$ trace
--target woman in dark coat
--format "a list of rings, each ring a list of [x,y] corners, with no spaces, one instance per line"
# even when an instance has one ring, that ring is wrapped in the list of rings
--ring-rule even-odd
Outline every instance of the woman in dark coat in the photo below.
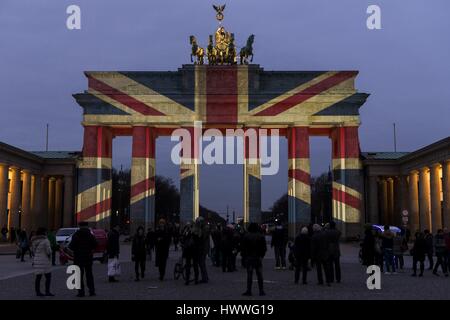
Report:
[[[132,259],[135,263],[135,272],[136,276],[135,281],[139,281],[139,274],[143,279],[145,275],[146,255],[146,240],[144,234],[144,228],[141,226],[139,226],[133,239],[132,246]]]
[[[169,253],[169,250],[171,242],[171,234],[168,228],[164,219],[160,219],[159,224],[156,230],[155,235],[155,245],[156,251],[155,264],[159,269],[160,274],[159,279],[161,281],[164,279],[167,261]]]
[[[414,246],[413,247],[411,251],[411,255],[413,256],[413,267],[414,273],[411,275],[416,278],[417,274],[417,264],[419,261],[420,265],[420,272],[419,277],[422,277],[424,272],[424,265],[425,257],[427,253],[427,244],[423,233],[419,232],[417,232],[415,238]]]
[[[365,235],[364,239],[362,243],[362,263],[365,267],[366,266],[374,265],[375,261],[375,238],[372,231],[370,227],[369,227],[365,229]]]
[[[299,283],[300,269],[302,272],[302,283],[307,284],[308,261],[311,257],[311,239],[309,235],[308,228],[304,227],[301,230],[300,234],[296,237],[294,246],[295,264],[295,284]]]

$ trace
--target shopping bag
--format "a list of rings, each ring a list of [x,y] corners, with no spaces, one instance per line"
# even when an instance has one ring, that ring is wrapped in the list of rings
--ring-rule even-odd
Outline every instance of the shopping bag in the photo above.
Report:
[[[108,261],[108,276],[120,276],[121,272],[121,268],[120,263],[117,258],[113,258]]]

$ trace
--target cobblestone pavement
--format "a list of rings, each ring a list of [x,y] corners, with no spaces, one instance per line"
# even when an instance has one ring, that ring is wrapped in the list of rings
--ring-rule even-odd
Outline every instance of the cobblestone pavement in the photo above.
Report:
[[[279,271],[274,270],[274,259],[271,249],[264,261],[265,290],[268,295],[263,299],[383,299],[450,299],[450,278],[438,277],[434,276],[428,270],[423,278],[414,278],[410,276],[411,258],[406,256],[406,265],[408,269],[396,275],[382,275],[382,290],[368,290],[366,286],[367,276],[363,267],[358,263],[357,258],[358,246],[346,243],[342,248],[342,267],[343,279],[341,284],[334,284],[330,287],[318,286],[315,270],[308,274],[308,285],[294,285],[293,280],[293,272],[289,270]],[[242,298],[241,293],[245,290],[246,272],[241,268],[235,273],[222,273],[220,268],[212,267],[208,262],[208,270],[211,281],[207,284],[185,286],[182,280],[173,280],[173,267],[179,256],[179,252],[171,251],[167,269],[166,281],[158,281],[158,273],[152,262],[147,262],[147,269],[146,278],[140,282],[133,282],[134,267],[129,258],[130,245],[122,245],[122,275],[119,283],[107,283],[106,266],[95,261],[94,266],[94,273],[97,296],[89,299],[195,299],[203,300],[218,299],[228,300],[245,299],[259,299],[259,296]],[[33,290],[33,275],[29,261],[24,263],[17,262],[14,256],[2,256],[0,262],[0,271],[9,267],[9,272],[3,271],[4,280],[0,280],[0,299],[36,299]],[[56,298],[38,298],[41,299],[75,299],[76,292],[68,290],[66,286],[67,275],[64,267],[59,266],[54,269],[53,274],[52,291],[56,294]],[[254,292],[257,293],[256,280],[254,286]],[[18,276],[13,273],[20,269]]]

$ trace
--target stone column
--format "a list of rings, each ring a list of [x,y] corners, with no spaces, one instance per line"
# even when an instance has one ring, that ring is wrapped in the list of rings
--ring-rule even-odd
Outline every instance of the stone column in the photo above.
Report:
[[[414,235],[415,232],[421,229],[420,227],[419,202],[418,179],[418,171],[413,171],[409,173],[409,225],[411,229],[411,233]]]
[[[8,193],[9,181],[8,183],[9,166],[4,164],[0,164],[0,229],[4,226],[8,224],[7,217],[7,209]]]
[[[400,213],[401,215],[404,210],[408,210],[409,206],[408,186],[408,177],[404,175],[403,175],[399,177],[399,193],[400,201],[399,205]]]
[[[310,174],[310,148],[308,127],[294,127],[289,129],[288,134],[288,160],[289,164],[288,171],[288,206],[289,236],[293,239],[298,232],[301,225],[308,225],[311,221],[311,197]]]
[[[55,204],[56,184],[56,180],[54,177],[50,177],[48,181],[48,206],[47,221],[47,225],[49,230],[54,230],[55,228],[54,221],[55,223],[55,208],[56,210]]]
[[[382,211],[383,220],[382,218],[382,224],[389,224],[389,211],[388,182],[386,178],[382,178],[381,181],[381,190],[382,196],[381,194]]]
[[[394,181],[392,177],[391,177],[387,179],[388,207],[388,223],[389,225],[393,225],[395,220],[394,213],[395,204],[394,203]]]
[[[135,126],[133,129],[132,154],[131,177],[130,212],[130,232],[132,236],[140,225],[146,230],[155,224],[155,177],[156,171],[155,156],[156,134],[154,128],[139,126]]]
[[[91,226],[99,228],[110,229],[111,202],[112,188],[112,144],[113,134],[111,128],[103,126],[85,126],[84,130],[83,153],[83,158],[78,169],[78,179],[76,215],[76,219],[77,223],[81,221],[88,222]]]
[[[419,209],[420,213],[420,224],[421,230],[427,229],[431,231],[431,215],[430,192],[430,188],[429,169],[426,167],[420,169],[419,173],[420,195]]]
[[[393,196],[394,200],[393,217],[393,224],[397,226],[403,225],[402,224],[402,218],[401,214],[402,208],[401,210],[402,204],[401,206],[402,201],[401,196],[402,196],[401,191],[401,184],[400,177],[397,176],[393,178]]]
[[[362,223],[362,207],[363,175],[360,157],[360,153],[358,133],[358,127],[342,127],[334,128],[331,135],[332,141],[333,169],[333,218],[341,229],[343,238],[352,238],[361,233]]]
[[[432,229],[432,233],[435,234],[437,230],[442,228],[442,218],[441,195],[441,187],[440,168],[440,164],[433,164],[430,169],[430,181],[431,203],[431,213]]]
[[[31,208],[32,216],[32,230],[36,230],[40,227],[46,227],[40,225],[41,221],[42,209],[42,179],[41,175],[37,174],[34,174],[32,180],[32,210]]]
[[[73,203],[74,205],[73,183],[73,177],[71,176],[64,176],[64,199],[63,222],[63,227],[74,227],[74,208]]]
[[[21,227],[27,231],[27,233],[30,233],[32,219],[30,210],[31,206],[30,207],[31,199],[31,174],[28,170],[24,170],[22,174],[22,199],[21,203],[22,209],[21,223]]]
[[[56,181],[55,194],[55,211],[54,224],[54,228],[55,230],[59,229],[62,225],[62,210],[63,190],[63,182],[62,178],[58,177]]]
[[[44,227],[48,229],[50,226],[48,225],[49,205],[49,177],[44,175],[41,179],[41,192],[40,196],[41,200],[41,210],[38,217],[38,226],[40,227]]]
[[[442,178],[443,200],[443,223],[444,227],[450,229],[450,160],[449,160],[442,162]]]
[[[259,149],[259,136],[257,128],[245,129],[243,142],[244,152],[244,164],[243,168],[244,186],[244,211],[244,223],[254,222],[259,223],[261,222],[261,167]]]
[[[379,207],[378,205],[379,201],[378,194],[378,177],[376,176],[369,176],[369,188],[368,192],[369,198],[369,222],[373,224],[377,224],[380,223]]]
[[[182,224],[194,221],[199,215],[199,150],[201,135],[201,128],[193,127],[186,127],[189,136],[182,137],[182,145],[180,169],[180,221]]]
[[[14,167],[12,168],[11,183],[11,199],[9,215],[9,223],[10,227],[14,227],[16,230],[20,227],[19,224],[19,210],[21,203],[21,174],[19,168]]]

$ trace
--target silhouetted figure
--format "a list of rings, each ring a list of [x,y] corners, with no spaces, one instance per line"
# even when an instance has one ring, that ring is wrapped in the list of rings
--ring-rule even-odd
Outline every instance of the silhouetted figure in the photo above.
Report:
[[[316,267],[318,282],[319,286],[324,284],[323,277],[323,271],[325,274],[325,280],[327,285],[330,286],[331,282],[330,270],[329,265],[329,255],[327,239],[325,232],[323,232],[321,226],[317,224],[313,224],[313,235],[311,239],[312,244],[311,247],[312,253],[311,255]]]
[[[209,280],[206,265],[206,258],[210,248],[210,233],[209,228],[205,221],[203,217],[198,217],[195,222],[193,229],[193,233],[195,245],[195,249],[197,252],[199,268],[200,268],[201,278],[200,283],[207,283]]]
[[[183,257],[185,261],[186,274],[185,285],[189,285],[190,281],[191,269],[192,267],[194,270],[194,281],[197,285],[199,278],[199,269],[198,254],[199,254],[194,237],[192,223],[188,222],[184,228],[182,233],[181,242],[183,253]]]
[[[147,233],[145,238],[147,253],[148,256],[150,261],[152,261],[152,253],[155,248],[156,239],[155,238],[156,235],[152,228],[148,228]]]
[[[375,238],[372,231],[371,227],[367,227],[365,230],[364,234],[365,234],[361,247],[362,252],[361,253],[362,263],[365,267],[366,266],[374,265],[375,261]]]
[[[434,245],[433,236],[428,229],[424,230],[424,237],[426,244],[426,255],[428,259],[429,263],[429,265],[428,270],[432,270],[434,265],[433,256],[434,250]]]
[[[311,257],[311,240],[307,227],[302,227],[300,234],[296,237],[294,245],[295,265],[295,284],[298,284],[300,275],[300,270],[302,273],[302,283],[306,285],[307,283],[308,262]]]
[[[260,297],[265,295],[263,287],[262,260],[264,257],[267,250],[266,242],[264,235],[260,233],[260,229],[257,223],[250,223],[247,234],[245,234],[242,243],[242,255],[245,260],[245,264],[247,268],[247,290],[242,295],[248,296],[252,296],[253,270],[255,270],[257,277]]]
[[[329,257],[330,279],[333,283],[335,279],[337,283],[341,283],[341,277],[340,254],[341,256],[340,249],[340,242],[341,232],[336,229],[336,224],[333,220],[329,223],[329,227],[326,231],[326,235],[328,244]]]
[[[417,275],[417,263],[420,263],[420,272],[419,277],[422,277],[424,272],[424,266],[425,256],[427,252],[427,244],[423,233],[419,232],[417,232],[415,238],[414,246],[413,247],[411,251],[411,255],[413,256],[413,272],[412,276],[416,277]]]
[[[274,248],[275,257],[276,263],[276,269],[278,270],[282,268],[283,270],[286,269],[286,248],[288,240],[287,230],[282,226],[281,222],[277,222],[275,229],[272,233],[271,247]]]
[[[146,257],[146,240],[144,234],[144,228],[141,226],[139,226],[133,238],[132,245],[132,260],[135,264],[135,281],[139,281],[139,277],[143,278],[145,277]]]
[[[443,273],[447,278],[448,276],[448,271],[447,269],[448,267],[446,259],[448,254],[447,251],[444,232],[442,229],[439,229],[434,239],[435,252],[437,259],[436,263],[433,270],[433,274],[437,276],[439,276],[438,272],[438,268],[440,265],[443,272]]]
[[[171,234],[164,219],[160,219],[157,228],[155,232],[155,246],[156,250],[155,259],[155,264],[159,270],[159,280],[163,282],[165,274],[167,261],[169,253],[169,250],[171,242]]]
[[[119,259],[120,249],[120,242],[119,244],[120,234],[118,228],[118,226],[116,226],[108,233],[107,248],[108,259]],[[114,276],[109,276],[108,279],[109,282],[117,282],[117,281]]]
[[[73,234],[72,239],[69,245],[69,249],[73,251],[74,257],[74,264],[80,268],[81,274],[81,287],[78,291],[77,297],[85,297],[85,291],[84,276],[86,276],[86,282],[89,292],[90,296],[96,296],[92,270],[93,258],[93,252],[96,247],[97,242],[94,236],[89,228],[87,222],[80,222],[79,225],[80,228]]]

